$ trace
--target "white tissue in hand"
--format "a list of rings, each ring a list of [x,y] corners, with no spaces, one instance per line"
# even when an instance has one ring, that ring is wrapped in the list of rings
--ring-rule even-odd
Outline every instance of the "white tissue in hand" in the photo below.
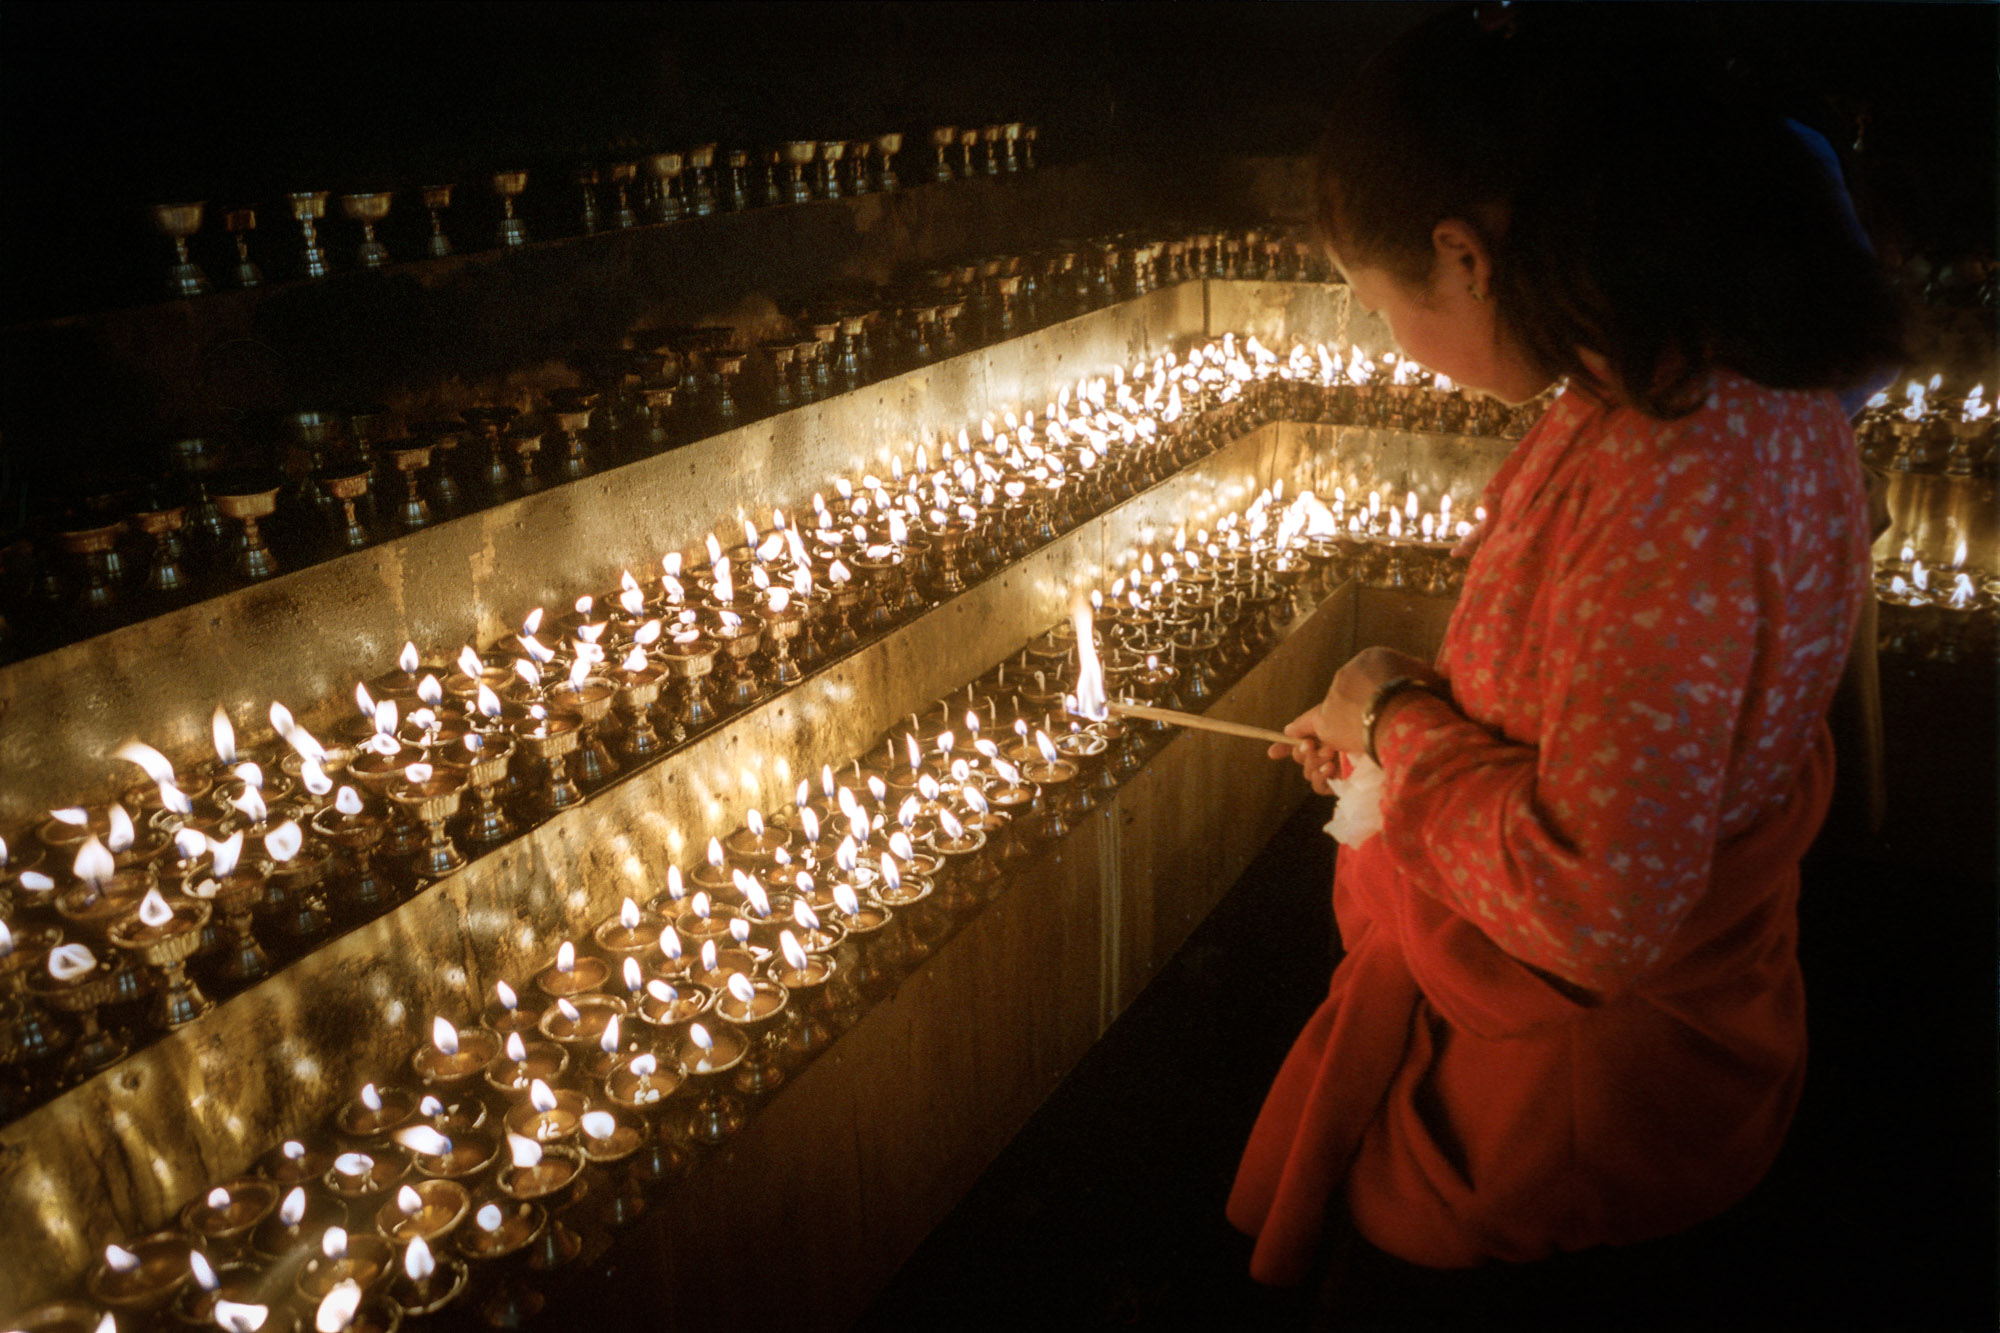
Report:
[[[1350,777],[1333,779],[1331,785],[1336,801],[1332,819],[1324,828],[1336,841],[1345,846],[1359,845],[1380,831],[1382,824],[1381,801],[1385,774],[1383,769],[1371,759],[1361,755],[1352,759]]]

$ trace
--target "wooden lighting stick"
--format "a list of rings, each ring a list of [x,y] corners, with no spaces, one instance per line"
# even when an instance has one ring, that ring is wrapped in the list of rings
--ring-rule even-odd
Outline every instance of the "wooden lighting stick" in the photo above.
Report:
[[[1186,728],[1258,740],[1294,748],[1306,742],[1277,731],[1207,717],[1200,715],[1136,704],[1113,701],[1108,706],[1112,714],[1167,723]]]

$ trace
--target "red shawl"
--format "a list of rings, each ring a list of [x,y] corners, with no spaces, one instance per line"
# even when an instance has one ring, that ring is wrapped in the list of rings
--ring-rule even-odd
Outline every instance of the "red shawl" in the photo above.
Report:
[[[1854,451],[1837,406],[1825,395],[1776,393],[1720,373],[1703,410],[1672,424],[1564,394],[1509,459],[1487,494],[1494,522],[1471,568],[1439,661],[1462,711],[1418,695],[1389,715],[1377,740],[1387,774],[1381,835],[1341,852],[1333,899],[1346,954],[1322,1004],[1283,1065],[1247,1148],[1228,1209],[1232,1223],[1258,1237],[1252,1274],[1275,1283],[1304,1276],[1329,1202],[1342,1187],[1361,1235],[1407,1261],[1445,1268],[1660,1237],[1720,1213],[1758,1181],[1778,1150],[1798,1097],[1806,1048],[1803,993],[1795,959],[1797,864],[1825,815],[1833,761],[1823,718],[1868,576],[1865,513]]]

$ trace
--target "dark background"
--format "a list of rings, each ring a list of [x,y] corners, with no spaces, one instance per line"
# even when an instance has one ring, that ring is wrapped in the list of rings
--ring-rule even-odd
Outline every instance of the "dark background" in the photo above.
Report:
[[[147,202],[207,198],[211,231],[224,207],[260,203],[264,229],[291,227],[271,203],[288,190],[404,188],[511,166],[566,166],[705,141],[755,147],[794,137],[855,137],[903,128],[911,166],[928,153],[919,136],[934,123],[1038,122],[1047,159],[1130,153],[1163,162],[1215,153],[1297,153],[1309,150],[1333,88],[1370,50],[1436,5],[1371,3],[369,4],[57,4],[16,2],[0,6],[0,88],[7,128],[0,150],[0,323],[126,302],[148,292],[165,252],[140,211]],[[1979,4],[1726,4],[1695,9],[1791,108],[1845,148],[1868,118],[1857,170],[1885,242],[1945,256],[1991,250],[1994,231],[1995,52],[2000,12]],[[544,170],[529,191],[549,200],[561,179]],[[416,224],[416,209],[400,205],[389,226]]]

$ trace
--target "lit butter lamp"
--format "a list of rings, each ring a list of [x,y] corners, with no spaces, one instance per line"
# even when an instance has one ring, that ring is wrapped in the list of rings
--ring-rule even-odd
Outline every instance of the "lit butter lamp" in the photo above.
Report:
[[[161,1312],[192,1279],[190,1256],[195,1250],[190,1240],[176,1232],[160,1232],[132,1241],[129,1246],[108,1244],[85,1278],[87,1296],[98,1305],[130,1320],[136,1327]]]
[[[574,997],[599,990],[610,977],[610,967],[603,959],[578,953],[573,943],[566,940],[559,945],[554,961],[535,975],[534,981],[538,989],[552,1000]]]
[[[410,1125],[397,1133],[397,1142],[411,1154],[411,1164],[417,1174],[428,1179],[451,1180],[463,1183],[482,1174],[498,1160],[499,1143],[493,1135],[475,1128],[469,1129],[454,1125],[448,1132],[431,1124]]]
[[[785,1080],[781,1043],[774,1040],[777,1025],[785,1014],[790,997],[785,987],[775,981],[739,972],[730,974],[715,999],[714,1014],[742,1033],[749,1047],[732,1080],[734,1087],[745,1095],[760,1096],[778,1088]]]
[[[240,1329],[248,1333],[278,1333],[288,1326],[284,1318],[274,1324],[270,1320],[271,1311],[261,1298],[262,1274],[255,1264],[235,1262],[214,1266],[199,1248],[190,1253],[188,1260],[191,1280],[178,1291],[170,1310],[175,1325],[190,1328],[216,1327],[230,1333]]]
[[[50,1009],[76,1018],[81,1025],[64,1064],[64,1077],[71,1081],[80,1081],[118,1061],[129,1049],[123,1037],[102,1027],[99,1010],[119,997],[115,969],[98,960],[86,944],[60,944],[50,951],[42,968],[32,973],[27,984],[30,995]]]
[[[646,982],[636,1009],[638,1019],[654,1030],[662,1041],[677,1041],[686,1026],[706,1012],[713,999],[713,990],[699,983],[685,978],[673,980],[656,978]]]
[[[502,1053],[485,1071],[487,1085],[496,1092],[508,1095],[526,1095],[534,1081],[552,1082],[559,1079],[568,1066],[568,1053],[560,1046],[551,1042],[526,1040],[517,1031],[503,1038]]]
[[[317,1308],[337,1287],[351,1283],[365,1296],[387,1284],[397,1255],[391,1245],[380,1237],[365,1233],[349,1233],[344,1227],[328,1226],[321,1236],[318,1253],[310,1257],[300,1267],[294,1279],[295,1290],[309,1308]]]
[[[581,802],[582,792],[570,771],[570,763],[582,740],[582,723],[576,714],[550,711],[541,704],[529,704],[524,715],[509,719],[515,740],[540,770],[520,808],[535,821],[546,819]]]
[[[431,1092],[455,1091],[471,1085],[501,1053],[501,1037],[483,1028],[459,1028],[441,1016],[434,1019],[431,1042],[418,1048],[412,1057],[412,1069],[422,1087]]]
[[[384,1284],[377,1280],[374,1291],[349,1277],[334,1285],[313,1308],[310,1324],[315,1333],[398,1333],[402,1324],[402,1312],[380,1289]]]
[[[510,1035],[518,1034],[530,1036],[537,1031],[539,1010],[522,1006],[517,992],[506,981],[497,981],[494,986],[495,998],[482,1011],[480,1017],[481,1026],[503,1039]]]
[[[183,1230],[212,1255],[220,1259],[232,1259],[243,1255],[253,1230],[277,1209],[281,1196],[281,1187],[274,1181],[258,1177],[240,1177],[211,1188],[203,1197],[191,1201],[181,1210],[180,1221]]]
[[[229,986],[245,986],[270,974],[270,959],[255,934],[255,911],[264,904],[274,863],[261,858],[243,859],[246,835],[240,829],[224,840],[210,839],[207,874],[196,873],[193,894],[210,900],[221,921],[223,939],[220,954],[207,975],[211,983],[219,979]]]
[[[269,1263],[297,1259],[328,1228],[346,1220],[346,1208],[340,1201],[322,1192],[308,1193],[306,1185],[300,1184],[287,1189],[276,1210],[253,1230],[250,1241],[252,1254]]]
[[[890,975],[876,960],[878,941],[894,919],[892,911],[878,903],[861,899],[851,882],[841,881],[834,885],[832,894],[849,953],[839,959],[846,982],[840,991],[836,1011],[838,1024],[844,1028],[858,1019],[862,1002],[877,999],[893,981]]]
[[[583,1094],[571,1089],[556,1090],[540,1078],[531,1081],[526,1099],[508,1110],[503,1121],[510,1139],[517,1137],[527,1139],[544,1146],[571,1143],[577,1135],[585,1104]]]
[[[662,1115],[677,1092],[686,1084],[686,1073],[677,1060],[664,1059],[651,1051],[644,1051],[612,1071],[605,1084],[606,1099],[628,1115],[625,1119],[648,1125]],[[663,1123],[656,1132],[647,1134],[637,1150],[632,1173],[643,1184],[654,1184],[680,1178],[691,1164],[691,1153]]]
[[[641,910],[633,899],[625,897],[618,913],[599,922],[593,928],[592,937],[598,946],[617,960],[644,958],[659,941],[660,931],[667,923],[658,914]]]
[[[259,1159],[256,1169],[260,1175],[284,1189],[320,1177],[331,1167],[333,1154],[323,1147],[313,1147],[300,1140],[288,1139]]]
[[[484,1325],[494,1328],[520,1328],[542,1310],[545,1300],[538,1290],[519,1281],[508,1262],[540,1241],[549,1222],[546,1210],[537,1202],[511,1199],[486,1203],[478,1208],[470,1226],[460,1228],[455,1241],[459,1253],[471,1262],[500,1272],[492,1290],[480,1303],[479,1314]]]
[[[212,1003],[187,974],[185,964],[198,947],[212,909],[208,903],[195,899],[179,898],[171,904],[153,887],[129,917],[122,918],[109,928],[110,943],[159,973],[150,1003],[150,1017],[157,1027],[167,1031],[191,1023],[212,1007]]]
[[[338,852],[332,872],[332,886],[337,895],[333,910],[349,919],[367,919],[379,914],[394,902],[395,886],[375,868],[374,852],[388,834],[388,818],[367,808],[355,786],[340,785],[331,804],[311,817],[311,829]]]
[[[830,952],[845,934],[824,928],[807,903],[798,899],[794,909],[802,929],[827,943],[822,952],[809,952],[793,929],[780,931],[778,955],[767,962],[768,976],[786,991],[791,1000],[778,1036],[786,1061],[796,1064],[805,1062],[830,1045],[834,1037],[829,1021],[831,1014],[830,984],[839,969]]]
[[[332,1166],[322,1180],[328,1190],[352,1209],[367,1206],[400,1184],[409,1173],[408,1155],[393,1146],[375,1147],[368,1151],[345,1152],[336,1156]]]
[[[532,1139],[510,1133],[507,1140],[509,1160],[496,1175],[495,1186],[506,1198],[518,1203],[539,1202],[554,1210],[557,1196],[565,1194],[577,1181],[584,1164],[580,1150],[563,1144],[546,1147]],[[529,1256],[529,1266],[539,1271],[553,1271],[573,1261],[582,1251],[582,1241],[563,1221],[558,1211],[551,1211]]]
[[[615,996],[597,992],[557,1000],[541,1017],[540,1031],[544,1037],[565,1047],[570,1052],[573,1065],[582,1061],[587,1071],[595,1075],[596,1071],[590,1068],[593,1056],[600,1053],[607,1036],[616,1045],[621,1020],[628,1014],[627,1002]]]
[[[617,745],[618,754],[629,763],[643,762],[663,752],[667,745],[654,726],[654,710],[666,678],[666,669],[649,663],[646,650],[661,634],[661,621],[651,619],[636,631],[634,645],[617,668],[610,670],[606,675],[616,691],[615,709],[623,730]]]
[[[931,942],[920,929],[918,919],[933,890],[933,882],[926,876],[913,873],[905,874],[897,857],[885,851],[879,858],[879,873],[870,891],[874,900],[895,914],[895,926],[877,937],[873,962],[886,973],[906,973],[924,960],[931,952]],[[906,849],[909,845],[900,830],[895,836]]]
[[[676,1055],[686,1072],[696,1099],[690,1113],[688,1131],[695,1140],[713,1147],[723,1143],[742,1127],[746,1117],[742,1102],[729,1091],[729,1078],[749,1053],[750,1042],[740,1031],[726,1024],[708,1025],[698,1021],[689,1024],[682,1036]]]
[[[627,1165],[649,1137],[647,1121],[633,1114],[599,1106],[583,1113],[578,1144],[587,1162],[610,1175],[611,1187],[600,1215],[613,1226],[624,1226],[644,1212],[647,1203],[641,1187],[653,1179],[641,1164]]]
[[[448,1179],[428,1179],[401,1185],[375,1213],[375,1228],[386,1241],[405,1247],[418,1240],[433,1246],[457,1227],[470,1213],[471,1196],[463,1184]]]
[[[21,924],[12,928],[0,918],[0,1066],[9,1066],[26,1081],[22,1092],[33,1095],[52,1093],[56,1059],[67,1047],[71,1034],[46,1014],[44,1006],[29,986],[30,978],[38,972],[51,950],[62,942],[61,928],[53,924]]]
[[[416,1098],[408,1091],[395,1087],[381,1087],[371,1082],[363,1085],[355,1097],[341,1105],[335,1112],[334,1125],[338,1133],[348,1139],[368,1144],[387,1144],[395,1131],[411,1121],[416,1113]]]
[[[387,797],[409,811],[426,828],[426,842],[412,857],[412,869],[417,881],[424,882],[444,877],[467,865],[467,857],[455,846],[446,828],[447,822],[457,815],[471,776],[466,768],[420,763],[407,764],[399,780],[389,783]]]
[[[388,1288],[388,1296],[406,1318],[418,1318],[438,1313],[461,1296],[469,1283],[469,1265],[447,1253],[440,1254],[438,1247],[419,1234],[408,1241],[397,1271]]]
[[[746,813],[746,824],[721,840],[728,859],[740,865],[756,867],[770,864],[780,850],[795,856],[803,843],[803,838],[798,832],[782,825],[767,825],[759,809],[751,808]]]

